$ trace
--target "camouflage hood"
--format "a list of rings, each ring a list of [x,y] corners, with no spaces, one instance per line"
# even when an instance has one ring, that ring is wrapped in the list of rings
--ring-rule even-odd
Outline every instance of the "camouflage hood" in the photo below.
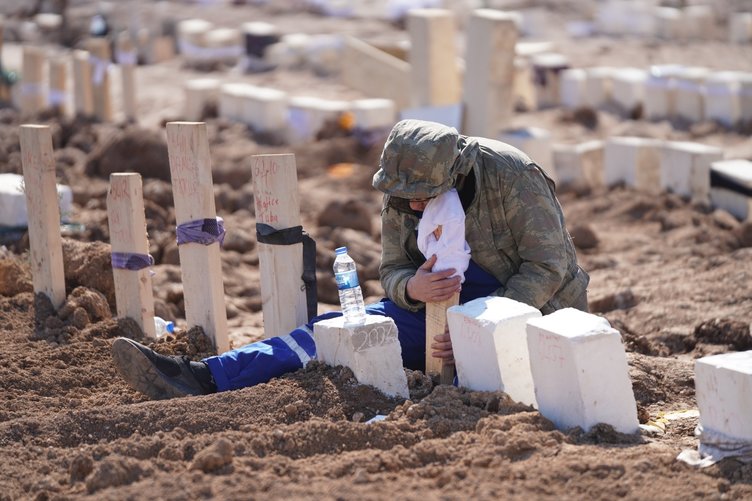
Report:
[[[479,145],[475,139],[459,135],[456,129],[437,123],[418,120],[402,120],[393,127],[385,144],[380,160],[380,167],[373,179],[373,187],[389,195],[407,199],[428,198],[444,193],[453,187],[458,175],[468,173],[474,164],[478,155]]]

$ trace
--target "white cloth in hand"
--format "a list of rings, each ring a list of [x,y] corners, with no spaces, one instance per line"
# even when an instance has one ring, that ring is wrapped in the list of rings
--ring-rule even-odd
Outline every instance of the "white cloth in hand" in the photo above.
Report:
[[[419,249],[427,259],[436,253],[437,259],[432,271],[441,271],[453,268],[457,271],[453,276],[459,276],[462,283],[470,260],[470,249],[465,239],[465,214],[456,189],[452,189],[428,201],[418,226],[417,244]]]

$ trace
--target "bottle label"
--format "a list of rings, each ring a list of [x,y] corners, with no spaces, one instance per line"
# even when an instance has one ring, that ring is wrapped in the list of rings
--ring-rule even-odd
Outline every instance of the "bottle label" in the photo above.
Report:
[[[335,274],[335,277],[337,284],[339,290],[343,290],[351,288],[358,287],[359,283],[357,273],[354,269],[353,271],[344,272]]]

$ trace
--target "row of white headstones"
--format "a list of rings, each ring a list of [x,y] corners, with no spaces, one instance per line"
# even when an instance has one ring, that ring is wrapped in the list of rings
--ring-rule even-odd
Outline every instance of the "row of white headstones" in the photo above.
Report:
[[[636,404],[621,335],[603,317],[571,308],[565,308],[544,316],[535,308],[508,298],[484,297],[447,309],[447,316],[459,386],[478,391],[503,391],[513,399],[536,408],[562,430],[578,426],[586,430],[599,423],[606,423],[623,433],[636,433],[639,428]],[[328,363],[350,366],[360,382],[373,385],[388,394],[409,398],[406,377],[401,365],[401,351],[395,323],[387,317],[369,316],[362,326],[345,326],[342,318],[329,319],[313,325],[318,358]],[[728,442],[752,443],[752,350],[704,357],[695,362],[696,396],[703,430],[729,438]]]

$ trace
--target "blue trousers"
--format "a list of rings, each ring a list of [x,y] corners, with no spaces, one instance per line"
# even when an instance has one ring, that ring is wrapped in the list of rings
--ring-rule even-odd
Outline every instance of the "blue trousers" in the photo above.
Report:
[[[237,389],[267,382],[271,379],[301,368],[316,355],[315,345],[312,334],[313,324],[325,319],[341,316],[341,312],[330,312],[315,317],[307,324],[297,328],[287,335],[263,340],[202,360],[207,363],[216,383],[218,391]],[[401,308],[388,299],[383,299],[379,302],[365,306],[367,314],[387,316],[393,319],[397,327],[404,367],[415,370],[425,370],[425,310],[413,312]],[[501,286],[498,281],[471,261],[465,277],[460,296],[461,303],[480,297],[488,296]]]

